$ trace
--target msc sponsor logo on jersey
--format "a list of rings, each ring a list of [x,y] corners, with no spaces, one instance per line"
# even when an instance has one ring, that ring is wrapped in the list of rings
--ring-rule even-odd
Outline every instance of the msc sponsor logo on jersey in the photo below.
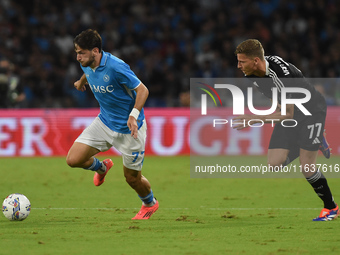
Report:
[[[89,85],[91,89],[94,93],[112,93],[114,90],[113,85],[101,86],[97,85],[99,86],[93,85]]]

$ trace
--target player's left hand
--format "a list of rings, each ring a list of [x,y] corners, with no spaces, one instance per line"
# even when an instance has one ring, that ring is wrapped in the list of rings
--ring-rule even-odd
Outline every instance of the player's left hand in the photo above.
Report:
[[[133,116],[129,116],[128,122],[127,123],[127,127],[128,125],[130,132],[131,130],[131,136],[136,139],[137,139],[138,132],[138,128],[137,121]]]
[[[85,85],[89,83],[85,82],[85,83],[81,80],[82,79],[78,80],[75,82],[74,83],[74,87],[79,91],[80,91],[84,92],[86,89]]]

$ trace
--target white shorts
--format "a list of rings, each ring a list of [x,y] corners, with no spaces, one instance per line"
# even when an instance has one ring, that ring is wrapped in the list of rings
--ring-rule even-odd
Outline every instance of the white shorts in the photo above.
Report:
[[[124,166],[130,169],[141,171],[143,163],[144,157],[145,146],[147,125],[145,119],[143,124],[138,131],[137,139],[135,139],[129,134],[124,134],[116,132],[110,129],[101,121],[99,117],[96,117],[94,121],[87,127],[75,141],[81,143],[88,145],[97,149],[102,152],[109,150],[112,146],[122,153],[123,163]]]

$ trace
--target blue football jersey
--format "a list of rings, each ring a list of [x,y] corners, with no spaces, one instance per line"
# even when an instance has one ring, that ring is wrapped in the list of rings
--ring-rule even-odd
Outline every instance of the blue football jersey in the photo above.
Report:
[[[89,85],[94,95],[100,106],[100,112],[98,116],[104,124],[114,131],[126,134],[131,133],[127,125],[127,121],[130,113],[134,106],[136,97],[136,93],[134,90],[141,82],[130,68],[125,62],[109,53],[102,51],[102,56],[100,64],[97,68],[93,69],[89,67],[84,67],[80,65],[86,76]],[[142,109],[137,121],[138,129],[142,126],[144,118],[144,110]]]

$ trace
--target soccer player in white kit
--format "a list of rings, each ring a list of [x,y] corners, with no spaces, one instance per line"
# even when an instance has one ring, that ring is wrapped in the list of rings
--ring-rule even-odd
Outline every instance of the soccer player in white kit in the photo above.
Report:
[[[80,91],[85,91],[85,85],[88,84],[100,106],[100,112],[91,125],[87,127],[75,141],[71,147],[66,158],[67,164],[71,167],[78,167],[94,171],[95,173],[93,181],[96,186],[100,186],[104,181],[107,173],[113,165],[112,159],[106,159],[102,162],[94,156],[98,153],[109,150],[112,146],[122,153],[124,175],[128,184],[135,190],[142,201],[142,207],[133,219],[149,219],[152,214],[159,208],[159,202],[155,199],[149,182],[141,173],[144,157],[146,134],[146,125],[143,107],[148,96],[149,92],[145,85],[138,79],[134,73],[126,63],[113,55],[102,50],[102,40],[99,34],[96,30],[88,29],[76,36],[74,40],[75,51],[77,55],[77,59],[84,73],[80,79],[74,83],[75,88]]]

